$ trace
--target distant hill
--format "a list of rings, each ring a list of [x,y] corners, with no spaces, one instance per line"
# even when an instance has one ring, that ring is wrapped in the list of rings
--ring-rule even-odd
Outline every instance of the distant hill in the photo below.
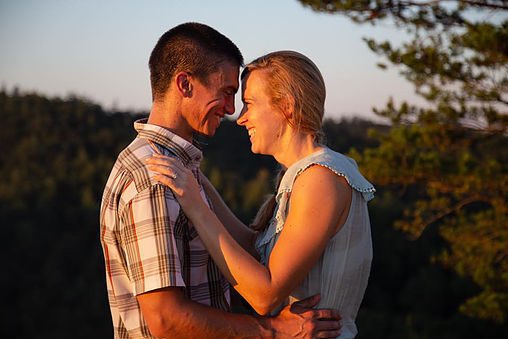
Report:
[[[102,251],[99,240],[99,206],[103,188],[117,154],[135,137],[133,122],[142,116],[125,112],[105,111],[100,105],[78,98],[50,98],[34,93],[8,92],[4,90],[0,92],[0,179],[0,218],[5,241],[2,247],[5,268],[0,281],[8,311],[4,315],[5,325],[0,330],[1,338],[108,338],[113,335],[106,293]],[[432,332],[448,333],[441,338],[471,338],[477,333],[504,334],[502,326],[465,318],[456,309],[461,300],[475,291],[475,285],[431,263],[430,257],[442,244],[436,232],[429,232],[416,242],[408,241],[405,236],[392,228],[393,221],[400,217],[406,202],[385,187],[378,187],[377,197],[369,204],[374,244],[374,261],[366,297],[359,314],[360,338],[430,338],[436,336],[417,336],[419,326],[436,329]],[[273,177],[278,167],[271,157],[252,155],[247,132],[226,119],[213,139],[202,140],[205,157],[202,168],[238,216],[248,224],[267,193],[273,192]],[[385,134],[390,127],[359,119],[341,120],[326,120],[323,127],[329,147],[347,154],[352,147],[358,150],[377,146],[376,141],[369,137],[368,130],[373,129]]]

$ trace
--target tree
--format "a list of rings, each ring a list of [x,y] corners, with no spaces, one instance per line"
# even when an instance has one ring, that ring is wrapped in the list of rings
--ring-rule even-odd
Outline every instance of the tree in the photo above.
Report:
[[[6,226],[4,232],[7,241],[2,248],[6,258],[6,272],[0,280],[0,286],[9,292],[4,297],[11,310],[6,317],[9,324],[0,330],[0,337],[30,337],[69,338],[102,338],[111,333],[111,320],[108,308],[102,254],[98,238],[98,212],[103,188],[117,153],[136,136],[131,124],[137,117],[126,112],[105,111],[97,104],[77,98],[52,98],[14,91],[0,91],[0,114],[4,121],[0,128],[0,144],[5,146],[0,156],[0,219]],[[398,196],[389,186],[378,188],[377,197],[369,207],[376,254],[364,304],[357,319],[360,329],[359,338],[387,338],[400,339],[413,337],[453,339],[503,337],[507,327],[477,320],[473,321],[456,312],[457,303],[473,293],[476,288],[471,281],[428,261],[429,253],[433,253],[443,244],[435,228],[412,243],[398,230],[391,227],[393,220],[399,219],[405,207],[412,204],[414,196]],[[238,216],[248,224],[268,190],[273,193],[275,182],[266,178],[276,173],[276,163],[271,157],[251,154],[248,134],[231,121],[225,120],[214,139],[202,141],[205,157],[202,168]],[[354,119],[337,122],[326,120],[323,127],[328,145],[333,149],[346,153],[353,145],[359,150],[378,146],[380,142],[367,136],[368,128],[387,134],[388,127],[368,121]],[[83,330],[78,333],[74,329],[81,326]]]
[[[416,238],[429,228],[437,228],[448,246],[434,260],[473,280],[479,286],[479,292],[463,302],[459,309],[467,316],[503,322],[508,318],[508,157],[507,139],[508,111],[508,1],[396,1],[392,0],[330,1],[299,0],[319,12],[344,14],[355,22],[376,24],[384,20],[409,33],[409,41],[395,47],[388,41],[365,40],[371,50],[383,57],[400,70],[402,75],[415,86],[416,92],[428,102],[424,108],[404,102],[397,105],[391,98],[384,109],[374,109],[375,113],[391,121],[390,132],[375,134],[381,145],[354,154],[367,176],[378,185],[389,185],[401,194],[416,197],[415,202],[405,209],[404,216],[394,225]],[[381,62],[380,68],[388,67]]]
[[[2,246],[5,268],[0,284],[5,293],[5,303],[10,305],[5,320],[11,325],[0,328],[0,338],[22,337],[55,338],[105,338],[112,332],[110,316],[108,309],[103,257],[98,234],[99,207],[103,188],[117,154],[135,135],[132,126],[134,115],[106,113],[99,105],[78,98],[52,99],[32,93],[24,93],[14,89],[11,93],[1,90],[0,95],[0,114],[3,122],[0,126],[0,178],[0,218],[3,228],[3,236],[7,239]],[[48,319],[59,319],[56,323]]]

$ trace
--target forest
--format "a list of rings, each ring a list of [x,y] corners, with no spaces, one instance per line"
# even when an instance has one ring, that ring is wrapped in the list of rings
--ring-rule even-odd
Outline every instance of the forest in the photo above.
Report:
[[[323,127],[329,147],[352,157],[357,161],[363,174],[377,187],[376,198],[369,203],[374,251],[373,265],[367,290],[357,318],[360,338],[435,338],[454,339],[507,337],[508,329],[508,22],[508,0],[440,1],[372,0],[298,0],[302,5],[325,15],[345,16],[360,25],[392,25],[408,34],[404,42],[380,41],[368,37],[364,39],[368,48],[380,58],[379,67],[397,69],[426,103],[420,106],[387,97],[386,106],[373,111],[388,124],[379,124],[358,119],[326,120]],[[103,188],[116,156],[135,136],[133,122],[146,114],[105,110],[100,105],[78,96],[56,98],[4,87],[0,92],[0,218],[6,242],[1,248],[6,268],[0,279],[5,295],[4,325],[0,330],[1,338],[112,338],[111,321],[107,299],[102,251],[99,240],[99,206]],[[201,168],[237,215],[246,223],[250,222],[266,194],[273,192],[277,165],[270,158],[251,154],[247,132],[226,119],[213,139],[201,140],[205,157]]]
[[[133,121],[143,116],[127,112],[106,111],[99,105],[79,97],[50,98],[37,94],[5,89],[0,92],[0,114],[3,122],[0,126],[0,218],[6,241],[2,249],[6,270],[1,279],[1,287],[6,292],[4,303],[9,306],[4,313],[5,321],[0,331],[3,338],[112,338],[111,322],[106,292],[103,257],[99,239],[99,204],[106,179],[117,155],[135,136]],[[424,229],[418,238],[394,225],[407,216],[404,211],[422,197],[420,188],[402,189],[393,183],[376,181],[377,195],[369,204],[374,248],[374,261],[367,291],[358,316],[359,338],[498,338],[507,333],[506,308],[501,308],[501,317],[483,317],[463,311],[461,304],[483,292],[486,288],[470,276],[442,263],[438,258],[453,248],[436,222]],[[214,138],[203,141],[205,158],[202,169],[241,219],[248,224],[267,193],[274,190],[273,178],[278,166],[268,157],[251,154],[247,132],[231,121],[225,119]],[[393,127],[357,119],[345,119],[340,121],[326,120],[324,126],[328,147],[359,158],[362,171],[387,170],[382,168],[367,169],[366,155],[381,147],[379,136],[389,137]],[[507,150],[499,144],[482,150],[495,160],[500,154],[506,159]],[[471,253],[469,260],[488,270],[483,258]],[[506,266],[491,267],[496,275],[507,277]],[[482,241],[494,246],[485,235],[479,234],[471,243],[485,237]],[[488,208],[482,204],[473,206],[476,211],[488,212]],[[497,290],[506,292],[506,285],[499,285]]]

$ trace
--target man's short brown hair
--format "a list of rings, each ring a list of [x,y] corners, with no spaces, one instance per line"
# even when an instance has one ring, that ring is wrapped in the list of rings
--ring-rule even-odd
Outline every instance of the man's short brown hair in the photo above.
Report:
[[[243,57],[237,46],[228,38],[214,29],[206,25],[198,23],[184,23],[169,30],[160,37],[150,56],[149,62],[150,76],[152,92],[152,100],[155,101],[163,97],[176,73],[183,71],[189,72],[207,86],[208,76],[217,70],[217,66],[224,61],[228,61],[238,65],[239,67],[243,65]]]

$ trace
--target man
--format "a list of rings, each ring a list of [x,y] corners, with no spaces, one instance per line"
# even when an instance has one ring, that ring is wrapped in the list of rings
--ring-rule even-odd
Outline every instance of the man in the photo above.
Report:
[[[101,240],[105,258],[108,293],[113,320],[115,338],[188,337],[203,338],[254,337],[280,337],[298,335],[337,335],[332,331],[338,327],[338,316],[335,311],[309,309],[319,301],[316,297],[284,309],[277,317],[267,318],[229,313],[229,286],[211,258],[170,190],[156,181],[143,162],[155,152],[177,157],[199,177],[199,164],[202,158],[202,152],[192,144],[195,132],[212,137],[225,114],[234,114],[234,96],[238,89],[239,68],[243,63],[243,58],[237,47],[227,38],[207,25],[187,23],[175,27],[162,35],[152,52],[149,62],[153,103],[149,118],[135,123],[138,136],[118,157],[105,188],[101,208]],[[209,201],[203,189],[202,198]]]

